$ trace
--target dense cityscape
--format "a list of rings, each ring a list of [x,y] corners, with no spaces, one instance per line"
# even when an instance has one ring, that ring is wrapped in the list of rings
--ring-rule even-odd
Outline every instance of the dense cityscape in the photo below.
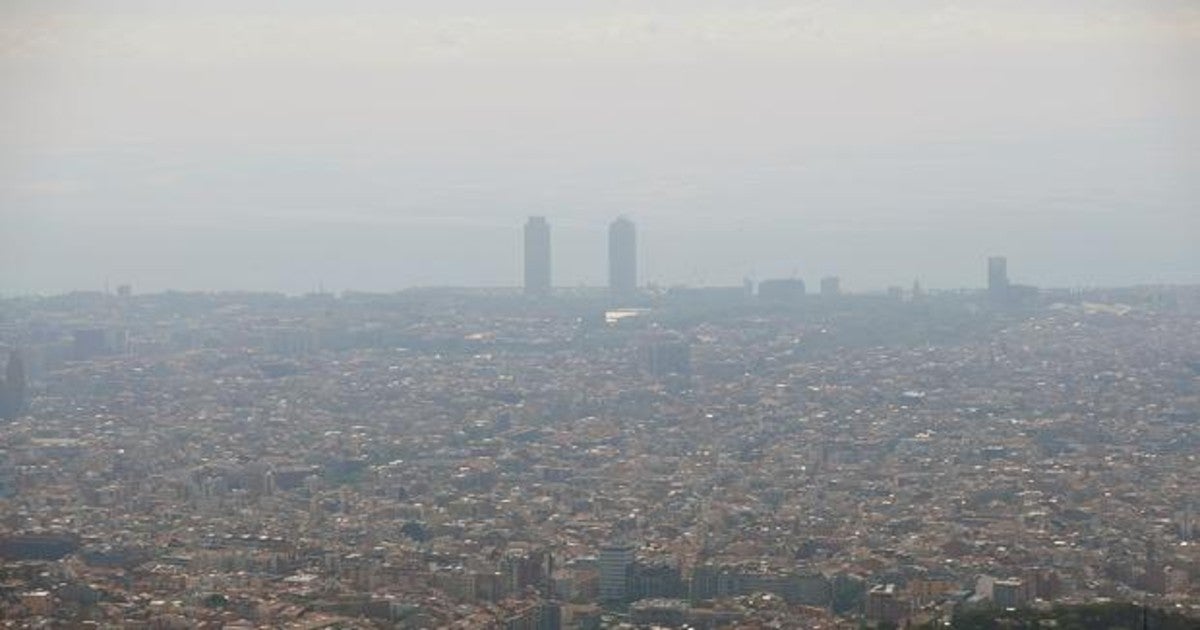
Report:
[[[0,630],[1200,630],[1200,53],[1198,0],[877,0],[851,3],[820,0],[0,0]]]
[[[552,285],[550,223],[535,216],[524,227],[524,289],[412,289],[391,294],[137,293],[127,284],[114,291],[0,299],[0,345],[8,360],[0,398],[0,626],[94,628],[853,628],[951,625],[966,616],[1110,602],[1135,605],[1186,628],[1200,622],[1200,287],[1052,290],[1012,284],[1004,257],[987,259],[984,290],[926,291],[918,283],[873,294],[842,293],[837,277],[822,278],[813,292],[796,276],[730,287],[639,287],[635,225],[622,217],[609,229],[609,288],[559,289]]]

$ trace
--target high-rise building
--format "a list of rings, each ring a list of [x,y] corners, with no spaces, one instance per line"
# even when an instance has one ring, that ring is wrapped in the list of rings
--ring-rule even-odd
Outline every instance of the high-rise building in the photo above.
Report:
[[[759,285],[758,292],[759,298],[765,301],[778,302],[792,302],[800,300],[805,296],[806,290],[805,282],[798,278],[789,278],[785,279],[771,279],[762,281]]]
[[[833,297],[839,295],[840,291],[840,279],[835,276],[828,276],[821,279],[820,284],[820,294],[824,297]]]
[[[7,419],[15,418],[26,409],[26,378],[24,364],[19,352],[14,350],[10,355],[6,368],[4,381],[0,381],[0,417]]]
[[[599,592],[600,600],[606,602],[618,602],[625,601],[630,593],[630,582],[634,559],[635,551],[633,546],[625,543],[614,543],[605,545],[600,548],[598,559],[599,571]]]
[[[988,257],[988,291],[991,296],[995,298],[1004,298],[1007,294],[1009,287],[1009,281],[1007,271],[1007,258],[999,256]]]
[[[545,217],[535,216],[529,218],[524,228],[524,289],[527,294],[536,295],[544,295],[549,294],[551,287],[550,227]]]
[[[657,598],[662,599],[672,599],[684,597],[687,590],[684,585],[681,569],[678,563],[672,558],[667,557],[635,562],[631,570],[630,599],[636,600]]]
[[[872,587],[867,594],[866,609],[866,617],[869,621],[888,622],[898,625],[909,615],[908,605],[894,584],[882,584]]]
[[[527,588],[534,587],[544,594],[549,595],[552,590],[553,558],[549,551],[544,549],[534,550],[518,549],[509,549],[500,562],[500,571],[506,590],[510,593],[523,593]]]
[[[614,295],[623,296],[633,295],[637,289],[637,272],[636,229],[634,223],[625,217],[620,217],[609,226],[609,288]]]
[[[1022,579],[1015,578],[1004,580],[996,580],[993,584],[993,601],[995,605],[1001,608],[1018,608],[1024,606],[1028,600],[1028,591],[1026,583]]]

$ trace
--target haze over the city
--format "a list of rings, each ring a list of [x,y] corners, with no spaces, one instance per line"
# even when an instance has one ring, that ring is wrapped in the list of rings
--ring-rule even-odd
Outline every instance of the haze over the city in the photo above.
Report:
[[[920,282],[930,288],[981,286],[984,257],[1006,254],[1014,281],[1047,286],[1200,283],[1200,6],[1182,1],[930,2],[394,2],[350,1],[160,3],[129,1],[4,2],[0,19],[0,294],[51,293],[130,282],[139,290],[390,290],[429,285],[519,286],[522,224],[529,215],[545,215],[552,226],[555,286],[605,283],[605,227],[619,214],[637,222],[642,284],[734,285],[744,278],[839,275],[849,291]]]

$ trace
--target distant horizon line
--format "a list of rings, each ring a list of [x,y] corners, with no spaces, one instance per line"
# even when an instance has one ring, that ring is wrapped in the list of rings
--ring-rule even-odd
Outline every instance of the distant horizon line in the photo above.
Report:
[[[414,285],[392,290],[363,290],[355,289],[329,290],[320,289],[301,293],[266,289],[163,289],[139,293],[131,292],[126,296],[109,289],[77,289],[55,292],[0,293],[0,300],[10,300],[36,298],[45,299],[75,296],[127,297],[131,298],[171,295],[205,295],[209,296],[238,295],[282,296],[288,298],[327,296],[335,298],[350,295],[387,296],[415,293],[442,292],[488,293],[527,298],[531,301],[582,294],[611,295],[611,289],[605,285],[552,286],[550,294],[528,295],[521,285]],[[1158,283],[1111,285],[1082,285],[1070,287],[1053,286],[1043,287],[1013,283],[1012,287],[1026,287],[1042,293],[1080,293],[1096,291],[1129,290],[1200,289],[1200,282],[1194,283]],[[697,285],[678,284],[666,285],[649,284],[639,288],[638,296],[650,296],[676,290],[745,289],[745,284]],[[884,296],[897,289],[911,294],[912,286],[892,285],[887,287],[858,290],[841,290],[833,296],[823,295],[819,289],[805,292],[804,296],[819,297],[856,296]],[[926,294],[958,294],[987,293],[987,287],[930,288],[922,286],[921,291]],[[754,283],[755,287],[766,281],[797,279],[793,278],[769,278]]]

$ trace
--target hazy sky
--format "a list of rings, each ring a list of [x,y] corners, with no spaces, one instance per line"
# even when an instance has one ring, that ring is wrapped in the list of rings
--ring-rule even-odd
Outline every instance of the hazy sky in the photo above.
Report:
[[[840,275],[850,290],[921,281],[931,287],[981,286],[988,254],[1007,254],[1014,281],[1059,286],[1200,281],[1200,2],[1140,0],[861,0],[836,2],[496,0],[73,1],[3,0],[0,4],[0,294],[95,289],[130,281],[139,292],[165,289],[390,290],[416,285],[517,285],[520,277],[520,227],[529,214],[545,214],[552,224],[556,285],[602,284],[607,222],[624,213],[639,225],[643,283],[727,284],[749,277]]]

